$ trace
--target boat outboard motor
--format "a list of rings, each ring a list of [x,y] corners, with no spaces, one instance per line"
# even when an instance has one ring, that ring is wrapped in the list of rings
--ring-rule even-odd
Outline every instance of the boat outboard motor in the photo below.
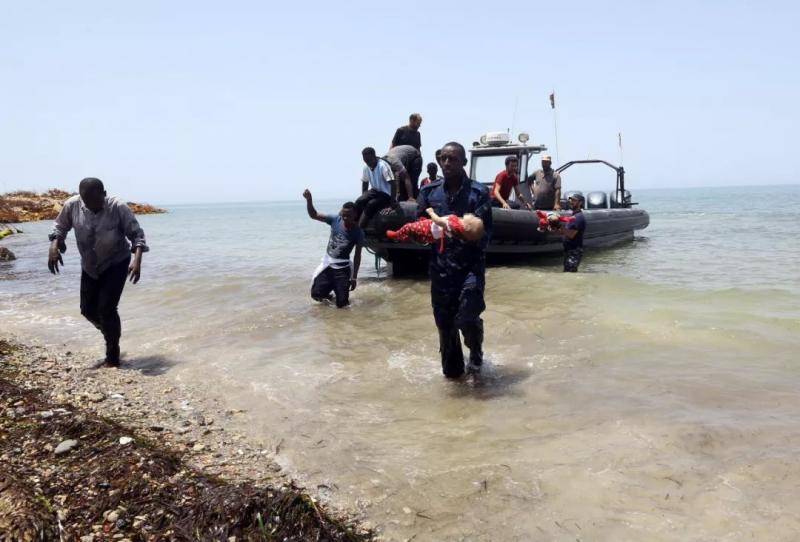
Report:
[[[588,192],[586,199],[586,209],[604,209],[608,207],[607,197],[606,193],[599,191]]]
[[[632,197],[630,191],[625,190],[621,199],[618,196],[618,192],[616,191],[609,193],[610,205],[611,208],[623,208],[630,207]]]

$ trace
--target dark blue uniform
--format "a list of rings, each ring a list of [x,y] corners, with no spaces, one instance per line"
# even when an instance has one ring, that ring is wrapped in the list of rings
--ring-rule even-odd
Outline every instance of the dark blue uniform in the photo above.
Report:
[[[583,255],[583,237],[586,226],[585,215],[580,211],[573,213],[574,221],[566,224],[565,229],[578,231],[577,235],[572,239],[565,239],[563,243],[564,247],[564,272],[577,272]]]
[[[484,296],[485,282],[485,250],[491,236],[492,226],[492,208],[488,188],[468,178],[465,173],[460,189],[454,194],[446,192],[444,180],[436,181],[422,188],[418,198],[418,215],[427,217],[426,210],[430,206],[439,216],[473,214],[483,220],[486,234],[481,242],[466,242],[456,238],[448,239],[443,253],[438,253],[438,244],[432,245],[430,262],[431,298],[435,321],[439,332],[442,367],[445,376],[453,378],[461,376],[465,370],[459,330],[463,333],[465,343],[470,350],[470,360],[475,366],[482,363],[483,323],[480,315],[485,308]]]

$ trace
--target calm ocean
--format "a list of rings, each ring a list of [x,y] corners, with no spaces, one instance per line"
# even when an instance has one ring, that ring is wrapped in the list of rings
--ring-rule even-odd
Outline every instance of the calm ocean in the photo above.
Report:
[[[626,246],[586,254],[579,275],[561,274],[559,257],[488,270],[486,334],[487,374],[480,384],[447,382],[441,377],[427,282],[423,279],[392,279],[385,269],[378,278],[372,256],[366,255],[352,308],[340,311],[313,303],[308,296],[310,277],[326,246],[328,227],[308,219],[302,202],[171,206],[169,214],[139,217],[152,249],[144,258],[142,281],[123,294],[123,351],[130,360],[156,356],[168,362],[170,374],[227,391],[231,408],[247,408],[246,431],[270,443],[282,441],[285,466],[312,487],[336,488],[326,495],[339,505],[359,508],[392,539],[546,540],[605,539],[688,540],[793,539],[800,530],[800,462],[800,264],[800,186],[636,191],[633,198],[650,213],[651,225]],[[0,314],[4,329],[101,356],[100,335],[78,314],[79,260],[72,235],[63,273],[55,278],[46,271],[48,223],[22,224],[25,233],[3,240],[19,260],[0,264]],[[318,210],[335,212],[338,202],[317,202]]]

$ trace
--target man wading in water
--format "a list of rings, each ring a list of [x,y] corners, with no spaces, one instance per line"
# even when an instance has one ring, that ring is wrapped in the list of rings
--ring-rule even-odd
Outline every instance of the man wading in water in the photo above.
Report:
[[[453,237],[446,242],[444,251],[440,253],[437,244],[432,244],[430,261],[431,299],[435,321],[439,333],[441,360],[444,375],[449,378],[458,378],[466,372],[459,331],[463,334],[465,344],[470,350],[468,373],[479,372],[482,362],[483,322],[480,315],[485,308],[484,298],[485,276],[485,249],[491,235],[492,223],[492,209],[488,189],[467,176],[464,170],[467,161],[464,146],[452,141],[442,148],[441,163],[444,179],[427,185],[420,190],[418,202],[418,217],[427,216],[426,209],[431,206],[439,216],[472,214],[483,220],[485,233],[481,241],[469,242]]]
[[[52,274],[59,274],[59,264],[63,265],[62,253],[66,251],[65,240],[70,229],[74,229],[81,260],[82,271],[80,293],[80,309],[83,316],[102,332],[106,343],[105,365],[119,367],[121,326],[118,310],[118,305],[127,276],[134,285],[140,280],[142,254],[150,249],[146,245],[144,233],[133,213],[125,203],[107,195],[102,182],[95,178],[86,178],[79,183],[79,195],[68,198],[55,221],[54,228],[49,237],[51,243],[49,251],[48,267]],[[131,251],[134,255],[131,261]]]

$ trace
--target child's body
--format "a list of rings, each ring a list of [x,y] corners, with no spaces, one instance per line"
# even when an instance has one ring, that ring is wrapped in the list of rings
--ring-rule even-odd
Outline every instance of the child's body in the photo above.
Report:
[[[545,213],[547,212],[537,210],[536,212],[539,219],[538,231],[542,232],[549,231],[554,231],[560,229],[563,223],[569,223],[575,220],[573,216],[561,216],[555,213]]]
[[[424,244],[440,243],[439,251],[443,252],[446,237],[455,237],[469,241],[478,241],[484,236],[484,227],[481,219],[471,214],[467,214],[460,218],[454,214],[441,217],[434,212],[432,208],[425,210],[431,219],[422,218],[417,221],[406,224],[397,230],[389,230],[385,233],[389,239],[400,241],[413,241]]]

